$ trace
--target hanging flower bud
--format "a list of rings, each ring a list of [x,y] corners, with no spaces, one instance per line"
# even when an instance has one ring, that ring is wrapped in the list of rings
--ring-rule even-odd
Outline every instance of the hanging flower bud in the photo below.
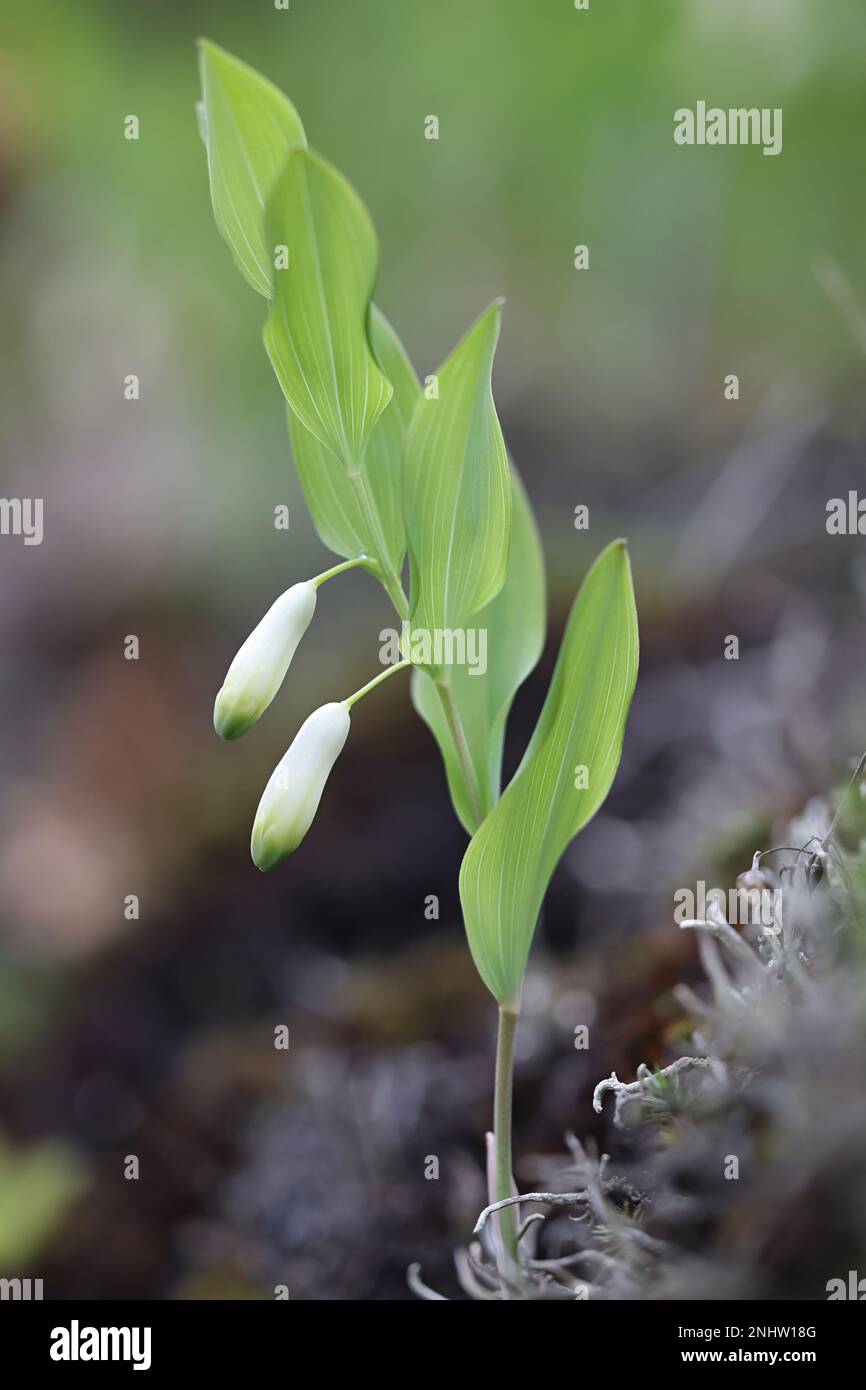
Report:
[[[328,776],[347,738],[350,726],[349,711],[344,703],[329,703],[314,711],[302,725],[289,748],[270,777],[259,804],[252,832],[251,847],[252,858],[260,870],[267,871],[298,847],[312,823]]]
[[[268,707],[279,689],[299,643],[311,621],[316,605],[316,588],[313,581],[305,581],[292,586],[278,598],[240,648],[231,664],[214,706],[214,728],[223,739],[237,739],[257,721]]]

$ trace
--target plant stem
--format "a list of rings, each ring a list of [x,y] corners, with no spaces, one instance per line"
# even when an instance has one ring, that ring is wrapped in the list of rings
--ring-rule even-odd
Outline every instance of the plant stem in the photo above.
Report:
[[[434,682],[439,695],[445,717],[453,739],[463,774],[474,822],[472,828],[472,833],[479,828],[488,808],[482,801],[481,791],[469,753],[461,718],[448,683],[435,678]]]
[[[376,509],[370,496],[367,478],[360,465],[347,468],[349,476],[356,491],[359,505],[367,525],[376,553],[376,562],[381,573],[384,585],[399,616],[404,620],[408,618],[408,602],[399,576],[388,563],[387,548]]]
[[[354,558],[344,561],[314,577],[311,581],[316,589],[322,584],[342,573],[354,567],[369,564],[370,560],[366,553]]]
[[[407,620],[409,610],[408,601],[400,579],[394,571],[380,567],[384,586],[401,620]]]
[[[406,668],[411,665],[411,661],[407,658],[397,663],[391,665],[342,702],[348,710],[361,698],[396,672]]]
[[[512,1168],[512,1105],[514,1046],[518,1016],[500,1004],[496,1059],[494,1105],[494,1139],[495,1201],[511,1197],[514,1191]],[[500,1272],[506,1283],[514,1283],[518,1268],[518,1254],[516,1214],[519,1208],[512,1206],[501,1210],[498,1217],[504,1256],[503,1268]]]

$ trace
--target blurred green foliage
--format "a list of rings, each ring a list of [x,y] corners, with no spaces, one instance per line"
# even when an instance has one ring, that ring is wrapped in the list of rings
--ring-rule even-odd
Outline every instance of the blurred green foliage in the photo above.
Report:
[[[20,1150],[9,1147],[0,1140],[0,1275],[11,1276],[20,1272],[40,1250],[86,1185],[86,1172],[82,1159],[69,1145],[51,1142]]]
[[[164,307],[160,330],[174,362],[173,386],[184,404],[208,420],[193,468],[227,491],[221,523],[236,525],[245,505],[237,474],[280,478],[285,458],[279,402],[258,342],[261,308],[230,275],[210,218],[204,162],[193,115],[197,84],[193,38],[203,31],[269,75],[303,111],[311,143],[345,171],[370,205],[383,248],[379,298],[422,370],[433,370],[469,317],[499,292],[509,297],[497,376],[506,414],[554,426],[557,443],[605,431],[607,453],[582,465],[628,470],[646,459],[646,436],[660,434],[669,449],[729,442],[742,426],[737,412],[724,413],[718,383],[723,372],[737,369],[752,403],[778,376],[792,372],[819,393],[850,390],[862,370],[857,348],[812,273],[815,255],[832,254],[866,300],[863,254],[866,13],[860,0],[729,0],[594,0],[588,12],[576,12],[569,0],[437,0],[436,5],[402,0],[293,0],[289,11],[229,3],[46,2],[6,13],[2,60],[6,81],[5,145],[18,139],[25,153],[23,204],[7,221],[3,248],[15,283],[39,283],[46,258],[74,263],[84,236],[95,257],[118,261],[143,298]],[[673,110],[700,98],[723,105],[782,106],[785,148],[769,160],[757,149],[681,149],[672,142]],[[131,111],[141,116],[141,141],[124,142],[121,121]],[[573,246],[590,245],[591,270],[573,271]],[[441,123],[438,143],[423,139],[424,117],[434,112]],[[134,336],[118,314],[118,341]]]

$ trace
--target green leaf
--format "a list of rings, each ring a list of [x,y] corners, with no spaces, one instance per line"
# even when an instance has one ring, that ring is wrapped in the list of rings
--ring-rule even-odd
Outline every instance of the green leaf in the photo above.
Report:
[[[307,147],[303,127],[294,106],[260,74],[209,41],[200,41],[199,52],[203,98],[196,110],[206,149],[216,221],[243,274],[254,288],[271,299],[274,292],[274,247],[283,244],[295,252],[296,286],[303,283],[303,266],[310,268],[308,300],[326,274],[330,300],[343,293],[328,264],[329,248],[318,246],[316,217],[324,222],[327,237],[358,238],[360,250],[350,249],[350,264],[361,261],[362,292],[349,296],[336,315],[320,297],[312,318],[315,342],[294,342],[291,327],[307,302],[297,298],[286,312],[290,325],[282,342],[274,320],[274,350],[280,360],[295,359],[281,383],[289,400],[289,432],[301,482],[317,530],[328,547],[350,559],[364,552],[375,558],[379,571],[399,575],[406,549],[402,502],[402,443],[420,388],[401,343],[383,315],[372,305],[367,327],[374,363],[364,343],[364,320],[377,259],[374,234],[363,206],[342,179],[314,156],[312,204],[309,198],[310,171],[303,189],[295,179],[295,198],[304,197],[303,215],[293,227],[288,190],[274,216],[278,224],[265,235],[266,207],[293,149]],[[348,475],[344,460],[347,437],[352,448],[361,448],[365,436],[356,416],[345,429],[342,414],[352,415],[351,393],[368,371],[375,385],[375,401],[369,402],[372,427],[363,462]],[[312,357],[314,368],[327,377],[324,408],[301,383],[299,404],[292,394]],[[354,354],[360,366],[356,379],[339,375],[344,354]],[[395,397],[376,421],[377,399],[390,391],[375,363],[394,387]],[[332,335],[342,338],[332,362]],[[291,282],[277,282],[283,289],[292,290]],[[317,422],[310,420],[310,408],[317,412]]]
[[[543,646],[545,626],[545,580],[542,550],[531,507],[518,473],[512,466],[512,519],[511,542],[505,581],[498,595],[478,614],[475,627],[486,634],[487,672],[483,675],[471,675],[468,666],[453,666],[450,671],[450,689],[463,732],[472,772],[472,784],[462,761],[435,682],[430,676],[416,668],[412,674],[412,696],[417,712],[429,726],[441,750],[455,811],[470,835],[499,797],[503,743],[507,717],[516,691],[538,661]]]
[[[378,561],[380,569],[400,574],[406,548],[402,503],[402,442],[421,388],[397,334],[377,307],[372,305],[369,322],[370,338],[374,354],[394,387],[393,397],[373,430],[360,476],[350,478],[340,461],[288,410],[288,422],[293,454],[307,505],[320,538],[328,548],[348,559],[366,553]],[[370,509],[364,506],[364,487],[370,495],[375,520],[371,522]]]
[[[239,269],[253,288],[269,299],[272,293],[272,254],[268,251],[264,236],[265,208],[272,189],[292,147],[307,145],[304,130],[295,107],[274,85],[244,63],[207,40],[198,43],[202,98],[198,111],[200,128],[206,148],[212,201],[216,223]]]
[[[476,322],[437,373],[438,400],[422,395],[415,409],[406,440],[404,472],[404,501],[412,577],[411,624],[432,633],[458,628],[495,597],[504,582],[511,526],[511,488],[507,455],[492,397],[491,369],[500,327],[501,302],[496,302]]]
[[[292,151],[268,201],[265,220],[267,245],[288,247],[288,269],[274,269],[274,298],[264,331],[265,346],[287,401],[304,426],[336,454],[351,475],[359,472],[372,431],[392,397],[392,387],[373,356],[367,336],[368,311],[377,269],[378,247],[369,213],[346,180],[326,161],[304,149]]]
[[[626,544],[618,540],[604,550],[586,577],[571,610],[551,684],[538,724],[517,773],[466,849],[460,875],[460,892],[469,944],[480,975],[499,1002],[516,1008],[532,938],[549,880],[566,846],[602,805],[618,768],[627,716],[637,678],[639,634]],[[586,768],[586,786],[580,786],[579,768]]]

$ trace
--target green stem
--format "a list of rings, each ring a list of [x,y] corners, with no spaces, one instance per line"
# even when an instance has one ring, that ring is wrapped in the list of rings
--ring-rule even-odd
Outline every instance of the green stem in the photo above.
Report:
[[[351,708],[357,701],[396,672],[406,668],[411,665],[411,661],[407,658],[397,663],[393,664],[371,680],[343,702],[347,709]]]
[[[345,561],[329,569],[314,577],[311,581],[316,589],[322,584],[336,576],[352,568],[362,565],[369,564],[369,557],[364,554],[359,556]]]
[[[514,1047],[518,1015],[500,1005],[496,1059],[494,1105],[494,1200],[498,1201],[513,1195],[512,1150],[512,1106]],[[500,1233],[504,1250],[504,1266],[501,1273],[507,1283],[513,1283],[518,1271],[517,1206],[508,1206],[498,1213]]]
[[[486,813],[477,776],[469,752],[459,712],[448,682],[434,680],[439,695],[446,721],[453,740],[461,767],[474,820],[472,828],[473,833],[480,825]]]
[[[346,469],[356,491],[359,505],[366,522],[376,553],[376,563],[380,571],[383,583],[399,616],[403,620],[407,619],[409,610],[408,603],[399,575],[389,564],[387,558],[387,548],[375,506],[370,495],[366,476],[359,465]]]
[[[384,586],[401,620],[407,620],[409,609],[408,600],[399,577],[394,571],[380,566]]]

